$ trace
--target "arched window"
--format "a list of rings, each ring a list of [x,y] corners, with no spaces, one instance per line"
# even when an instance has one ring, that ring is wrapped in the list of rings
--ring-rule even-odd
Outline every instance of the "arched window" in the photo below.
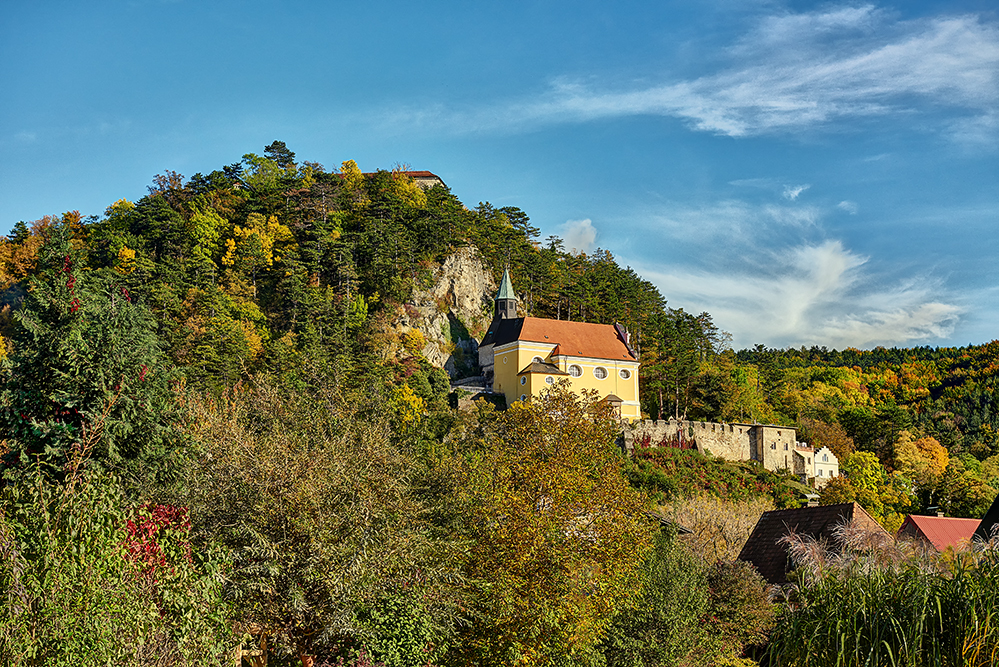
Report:
[[[541,357],[537,356],[535,356],[532,361],[536,363],[543,363],[544,361]]]
[[[574,364],[569,366],[568,371],[569,375],[573,377],[580,377],[582,374],[582,370],[580,366]]]
[[[625,379],[625,380],[630,379],[631,375],[631,371],[624,369],[623,369],[619,371],[620,378]]]
[[[602,367],[596,367],[594,370],[594,376],[598,379],[606,379],[608,375],[607,370]]]

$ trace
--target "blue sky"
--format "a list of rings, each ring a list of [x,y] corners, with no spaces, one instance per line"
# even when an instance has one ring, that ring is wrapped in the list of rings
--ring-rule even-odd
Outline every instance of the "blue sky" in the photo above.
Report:
[[[999,16],[994,2],[959,1],[864,4],[751,1],[404,3],[142,1],[69,2],[8,0],[0,18],[0,229],[71,209],[98,215],[117,198],[139,199],[155,174],[171,169],[188,176],[230,164],[280,138],[302,158],[334,167],[352,158],[366,171],[406,164],[437,173],[469,207],[482,201],[521,207],[545,235],[558,234],[580,250],[604,247],[658,286],[672,307],[709,312],[738,346],[958,345],[991,341],[999,330]]]

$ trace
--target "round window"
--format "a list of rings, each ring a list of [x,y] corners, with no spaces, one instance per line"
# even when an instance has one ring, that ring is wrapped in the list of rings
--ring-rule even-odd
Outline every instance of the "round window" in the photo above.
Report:
[[[520,384],[523,385],[527,384],[526,383],[526,376],[522,376],[520,380]]]
[[[605,379],[608,375],[607,370],[602,367],[598,367],[594,369],[594,376],[598,379]]]
[[[527,397],[526,394],[522,394],[520,398],[520,399],[522,402],[526,401]]]
[[[568,369],[569,375],[573,377],[580,377],[582,374],[582,370],[580,366],[576,365],[570,365]]]
[[[554,384],[554,377],[550,376],[547,376],[545,380],[546,383],[550,385]]]
[[[619,373],[620,377],[625,380],[630,379],[631,375],[631,371],[622,369]]]

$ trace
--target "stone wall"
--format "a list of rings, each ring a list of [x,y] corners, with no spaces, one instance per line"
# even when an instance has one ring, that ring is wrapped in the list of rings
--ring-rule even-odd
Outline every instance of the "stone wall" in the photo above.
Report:
[[[796,433],[794,428],[779,426],[751,424],[731,424],[672,419],[666,420],[643,420],[626,425],[622,434],[622,445],[630,455],[636,447],[687,446],[695,447],[700,454],[708,453],[732,461],[756,460],[772,471],[784,466],[785,446],[788,446],[788,458],[794,450]]]

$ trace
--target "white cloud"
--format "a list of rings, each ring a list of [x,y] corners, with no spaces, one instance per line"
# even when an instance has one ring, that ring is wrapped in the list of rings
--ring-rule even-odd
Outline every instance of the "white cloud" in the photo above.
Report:
[[[837,206],[837,208],[846,212],[852,215],[856,215],[859,210],[858,205],[854,202],[847,200],[845,200],[840,202]]]
[[[629,216],[646,220],[641,244],[617,255],[658,286],[670,305],[694,312],[709,311],[719,327],[732,333],[737,348],[762,343],[772,346],[815,344],[835,347],[909,344],[936,340],[950,334],[963,311],[938,280],[906,270],[892,278],[887,267],[847,248],[841,240],[825,238],[821,223],[823,211],[815,207],[754,205],[734,200],[700,208],[671,204],[669,214]]]
[[[585,219],[574,221],[570,220],[563,224],[559,227],[560,233],[565,245],[565,249],[575,252],[589,252],[594,248],[597,232],[590,219]]]
[[[648,87],[611,89],[559,79],[542,98],[461,113],[438,108],[404,113],[409,122],[420,119],[470,131],[640,115],[659,115],[684,119],[695,129],[735,137],[798,130],[849,118],[947,110],[963,117],[951,130],[958,136],[997,132],[994,111],[999,104],[999,28],[974,15],[946,17],[891,23],[888,16],[868,5],[766,18],[725,54],[731,66],[700,78],[668,81]]]
[[[795,186],[787,185],[784,186],[783,195],[784,198],[792,201],[796,200],[801,193],[810,188],[809,184]]]
[[[933,282],[913,279],[909,284],[879,289],[875,280],[862,269],[869,259],[850,252],[837,240],[814,245],[805,244],[769,254],[766,268],[742,267],[738,272],[698,269],[661,271],[645,266],[640,271],[656,284],[672,305],[696,312],[703,310],[711,312],[718,326],[733,333],[735,346],[743,347],[758,343],[776,346],[817,344],[840,348],[851,346],[898,345],[944,337],[952,331],[962,309],[934,296]]]

